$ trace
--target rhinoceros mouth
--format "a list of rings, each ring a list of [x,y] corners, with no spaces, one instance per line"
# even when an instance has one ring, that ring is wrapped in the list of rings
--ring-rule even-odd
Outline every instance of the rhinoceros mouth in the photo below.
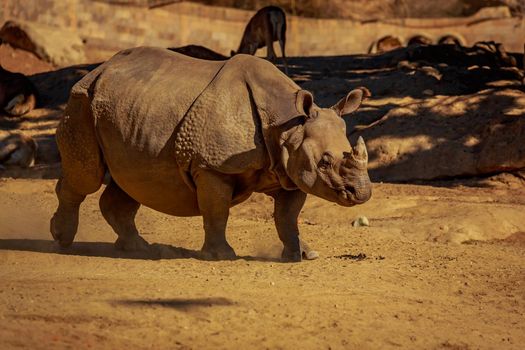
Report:
[[[346,188],[345,189],[339,190],[338,193],[339,204],[343,205],[344,206],[352,206],[359,203],[356,199],[355,193],[351,190]]]

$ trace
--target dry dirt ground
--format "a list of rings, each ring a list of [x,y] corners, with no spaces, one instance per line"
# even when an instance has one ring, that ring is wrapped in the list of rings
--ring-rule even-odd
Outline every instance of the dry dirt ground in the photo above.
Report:
[[[280,244],[271,217],[271,199],[260,194],[233,209],[228,228],[229,241],[241,258],[235,261],[210,262],[197,259],[203,239],[201,218],[174,218],[143,208],[138,212],[138,226],[144,237],[153,244],[149,252],[141,254],[117,253],[112,246],[115,236],[98,211],[98,193],[89,197],[82,206],[80,230],[72,249],[62,251],[55,246],[48,231],[48,221],[56,206],[53,180],[4,180],[0,184],[0,348],[129,348],[180,349],[227,348],[381,349],[392,348],[456,349],[522,349],[525,342],[525,191],[460,187],[449,188],[409,185],[376,184],[372,200],[362,206],[347,209],[311,196],[301,216],[302,235],[321,252],[318,260],[293,264],[279,263]],[[350,223],[358,215],[367,215],[372,226],[355,228]]]
[[[48,221],[58,204],[53,189],[60,166],[53,134],[71,85],[90,69],[86,66],[64,68],[52,74],[44,73],[55,68],[40,63],[26,54],[0,46],[0,57],[5,68],[28,73],[41,92],[44,106],[19,119],[0,117],[0,129],[18,129],[33,136],[40,146],[35,169],[10,169],[0,173],[0,349],[90,349],[205,349],[210,348],[327,349],[522,349],[525,341],[525,191],[523,179],[503,174],[489,178],[429,183],[425,185],[375,184],[373,198],[364,205],[347,209],[311,196],[301,216],[300,226],[305,239],[321,252],[318,260],[286,265],[279,261],[281,246],[273,225],[271,199],[260,194],[232,209],[227,237],[241,259],[235,261],[209,262],[198,259],[203,237],[201,218],[174,218],[142,207],[137,219],[139,229],[152,246],[148,252],[133,254],[116,253],[112,244],[116,236],[102,218],[97,203],[100,192],[87,198],[81,209],[80,229],[73,247],[61,251],[51,239]],[[348,72],[347,58],[291,60],[295,81],[302,81],[326,106],[335,102],[353,85],[367,85],[381,96],[383,72],[356,71]],[[419,101],[425,79],[407,85],[405,96],[372,100],[382,103],[378,116],[393,104]],[[370,220],[370,227],[353,228],[351,222],[362,214]],[[353,58],[354,65],[369,58]],[[474,184],[486,187],[466,187]]]

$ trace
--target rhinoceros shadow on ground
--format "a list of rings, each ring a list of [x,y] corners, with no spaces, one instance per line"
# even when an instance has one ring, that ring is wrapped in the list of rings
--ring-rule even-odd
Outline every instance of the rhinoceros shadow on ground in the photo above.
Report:
[[[171,308],[180,311],[190,311],[196,308],[201,307],[224,306],[231,306],[236,304],[230,299],[222,297],[206,297],[204,298],[182,298],[160,299],[127,299],[110,301],[110,304],[116,306],[139,307],[157,307]]]
[[[164,244],[155,243],[150,245],[148,251],[127,252],[116,250],[113,243],[105,242],[75,242],[70,248],[61,248],[53,240],[29,239],[0,239],[0,250],[9,250],[33,252],[64,255],[69,255],[91,257],[101,257],[121,259],[135,259],[150,260],[173,259],[190,259],[205,260],[202,256],[200,251]],[[264,257],[248,256],[238,256],[238,259],[251,261],[274,262],[279,262],[280,259]]]

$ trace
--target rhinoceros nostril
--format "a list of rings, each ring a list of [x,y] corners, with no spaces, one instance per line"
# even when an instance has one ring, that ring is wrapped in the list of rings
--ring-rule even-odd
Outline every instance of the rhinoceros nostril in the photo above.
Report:
[[[356,194],[356,190],[353,186],[349,185],[345,185],[345,191],[354,195]]]

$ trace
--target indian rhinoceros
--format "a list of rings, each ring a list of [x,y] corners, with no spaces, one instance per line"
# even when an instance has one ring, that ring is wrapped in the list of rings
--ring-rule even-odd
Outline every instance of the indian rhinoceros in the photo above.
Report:
[[[284,245],[282,256],[284,260],[299,261],[302,257],[315,258],[317,254],[300,241],[297,219],[308,192],[346,207],[362,203],[371,197],[371,185],[367,171],[367,151],[361,138],[353,150],[345,134],[345,123],[341,116],[358,109],[366,89],[354,89],[331,108],[321,108],[314,104],[312,94],[302,89],[268,61],[248,55],[238,55],[223,62],[199,60],[160,48],[142,47],[122,51],[87,75],[72,88],[65,114],[57,129],[56,137],[62,160],[62,174],[56,186],[59,205],[51,221],[51,233],[61,246],[67,247],[72,244],[78,225],[79,207],[85,196],[99,190],[107,170],[112,178],[100,197],[100,211],[117,234],[116,248],[126,250],[147,249],[148,243],[140,237],[133,220],[141,204],[174,216],[203,216],[205,236],[201,253],[205,259],[233,259],[236,255],[226,240],[225,233],[230,207],[242,202],[254,192],[261,192],[274,197],[274,220],[279,237]]]

